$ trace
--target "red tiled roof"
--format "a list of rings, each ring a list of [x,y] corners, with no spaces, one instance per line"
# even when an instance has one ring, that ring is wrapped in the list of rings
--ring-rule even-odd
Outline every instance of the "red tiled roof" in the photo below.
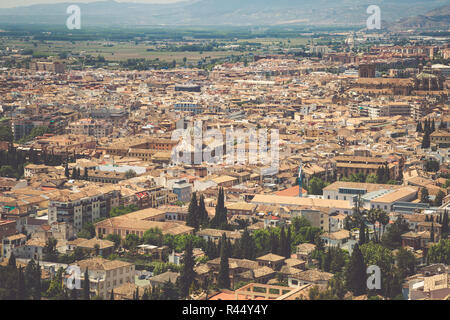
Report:
[[[294,197],[298,196],[299,192],[299,187],[298,185],[281,191],[276,192],[275,195],[280,196],[290,196]],[[302,194],[307,194],[307,190],[306,190],[302,188]]]

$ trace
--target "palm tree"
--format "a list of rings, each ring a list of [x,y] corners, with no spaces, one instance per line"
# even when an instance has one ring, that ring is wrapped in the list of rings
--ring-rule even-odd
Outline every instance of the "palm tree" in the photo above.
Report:
[[[375,239],[376,243],[378,240],[378,236],[376,230],[375,224],[378,220],[379,214],[379,210],[373,208],[369,210],[367,214],[367,219],[373,226]]]
[[[378,220],[381,225],[383,225],[383,233],[384,235],[385,228],[387,224],[388,224],[390,220],[389,216],[385,211],[381,210],[379,215]],[[380,234],[380,239],[381,237],[381,231]]]

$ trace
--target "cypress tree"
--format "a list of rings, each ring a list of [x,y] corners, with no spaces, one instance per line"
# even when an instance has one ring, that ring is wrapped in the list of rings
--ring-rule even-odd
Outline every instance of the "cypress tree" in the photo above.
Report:
[[[448,237],[449,229],[449,225],[448,214],[447,210],[445,210],[443,215],[442,222],[442,227],[441,231],[442,239],[447,239]]]
[[[83,177],[84,180],[88,180],[88,168],[86,168],[88,167],[84,168],[84,172]]]
[[[321,257],[322,257],[321,266],[322,270],[326,272],[329,272],[330,270],[332,259],[331,247],[329,247],[326,251]]]
[[[439,190],[439,191],[435,198],[434,205],[437,206],[441,206],[444,198],[445,198],[445,195],[443,191],[441,190]]]
[[[68,163],[66,163],[65,168],[65,174],[66,178],[69,178],[70,176],[69,168],[68,167]]]
[[[433,243],[435,239],[434,228],[434,222],[432,221],[430,236],[431,243],[432,241]]]
[[[291,241],[292,243],[291,229],[292,228],[288,227],[286,241],[286,254],[285,256],[287,259],[291,257]]]
[[[41,268],[39,262],[38,263],[35,269],[35,277],[36,281],[35,285],[35,289],[33,292],[33,299],[36,300],[40,300],[41,298]]]
[[[425,132],[425,134],[424,134],[421,146],[422,149],[428,149],[430,146],[430,134],[429,132]]]
[[[285,230],[284,226],[282,226],[280,232],[280,240],[277,254],[282,255],[280,256],[285,256],[286,254],[286,237]]]
[[[110,300],[114,300],[114,293],[112,288],[110,295]]]
[[[416,132],[422,133],[423,131],[422,125],[421,121],[418,121],[416,129]]]
[[[84,278],[83,295],[83,299],[86,300],[90,300],[90,287],[89,276],[88,269],[87,267],[84,274]]]
[[[215,210],[215,215],[212,221],[211,221],[212,226],[216,228],[226,228],[227,224],[227,210],[224,204],[224,192],[223,188],[220,188],[219,191],[217,203]]]
[[[385,171],[383,166],[380,166],[377,170],[377,183],[383,183],[383,182],[385,176],[385,172],[383,171]]]
[[[204,226],[208,224],[209,220],[208,214],[206,208],[204,200],[204,194],[200,195],[198,210],[199,214],[200,225]]]
[[[231,239],[227,239],[227,251],[228,249],[227,255],[228,257],[232,257],[233,247],[232,242],[231,244]]]
[[[186,225],[192,227],[197,231],[199,227],[198,206],[198,205],[196,193],[195,191],[192,195],[190,203],[188,209],[188,214],[186,218]]]
[[[430,133],[430,127],[429,123],[427,119],[425,119],[424,124],[424,133],[426,134]]]
[[[346,273],[347,287],[355,296],[363,295],[366,291],[366,267],[363,256],[358,244],[355,244]]]
[[[366,243],[366,229],[364,221],[361,221],[360,229],[359,234],[359,245]]]
[[[192,240],[187,240],[185,250],[183,261],[183,266],[179,280],[181,297],[185,297],[189,295],[189,290],[191,286],[195,279],[195,275],[194,266],[195,263],[193,255]]]
[[[276,254],[278,253],[279,247],[279,240],[275,232],[271,231],[270,232],[271,249],[271,253]]]
[[[8,266],[13,268],[16,269],[16,260],[15,256],[13,252],[11,252],[10,257],[8,261]]]
[[[251,236],[246,228],[244,231],[240,240],[242,258],[251,260],[255,259],[255,254],[256,246],[253,237]]]
[[[17,296],[17,299],[20,300],[25,300],[27,296],[27,292],[26,291],[24,275],[22,267],[19,267],[18,274]]]
[[[431,133],[435,131],[435,121],[433,118],[431,126]]]
[[[227,253],[227,241],[225,233],[222,236],[221,246],[220,253],[220,263],[218,277],[218,287],[221,288],[230,288],[229,264]]]

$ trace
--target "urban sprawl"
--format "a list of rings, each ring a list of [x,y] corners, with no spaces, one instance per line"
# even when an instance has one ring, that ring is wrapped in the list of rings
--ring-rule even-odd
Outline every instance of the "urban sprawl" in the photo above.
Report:
[[[185,59],[164,65],[137,67],[131,58],[126,65],[85,56],[86,64],[77,65],[84,53],[40,57],[12,43],[0,45],[0,299],[135,300],[450,300],[450,248],[448,215],[450,203],[450,112],[449,108],[450,50],[448,38],[404,36],[401,41],[391,33],[348,32],[327,37],[339,39],[330,45],[310,40],[299,49],[274,48],[271,52],[248,54],[243,59],[219,58],[215,63],[198,65]],[[252,134],[228,136],[226,131],[256,133],[265,130],[268,153],[261,157],[261,144],[251,143]],[[196,137],[195,123],[200,123],[200,132],[216,131],[216,136]],[[371,266],[380,271],[371,284],[367,268]],[[243,158],[229,158],[239,149]],[[205,161],[205,153],[219,161]],[[252,150],[259,158],[248,160]],[[236,54],[231,44],[226,49]]]

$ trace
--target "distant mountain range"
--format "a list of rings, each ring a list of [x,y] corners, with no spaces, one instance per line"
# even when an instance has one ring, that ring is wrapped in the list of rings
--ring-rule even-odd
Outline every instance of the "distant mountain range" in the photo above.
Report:
[[[412,17],[402,19],[398,22],[392,25],[389,29],[396,31],[414,29],[430,30],[439,28],[442,29],[450,29],[450,5],[446,6],[442,7],[432,10],[428,12],[423,15],[419,15]]]
[[[368,6],[374,4],[380,6],[382,21],[394,22],[400,19],[405,19],[403,23],[411,23],[408,19],[433,9],[450,4],[450,0],[291,0],[188,0],[180,3],[166,4],[120,3],[113,1],[105,1],[78,4],[81,8],[83,26],[153,26],[157,25],[180,26],[209,26],[213,25],[220,26],[291,25],[328,26],[364,26],[369,15],[365,12]],[[65,4],[46,4],[6,9],[0,9],[0,23],[23,24],[31,24],[64,25],[67,18],[66,9],[70,4],[77,4],[69,2]],[[438,19],[434,16],[417,16],[429,20]]]

